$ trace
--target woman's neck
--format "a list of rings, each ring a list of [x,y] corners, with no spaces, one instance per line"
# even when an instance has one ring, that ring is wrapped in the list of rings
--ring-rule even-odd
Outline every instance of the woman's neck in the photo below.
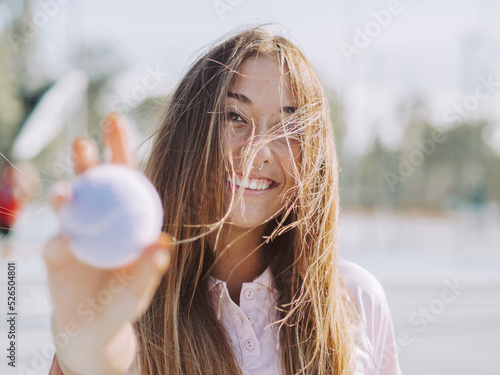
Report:
[[[269,245],[262,245],[265,227],[261,227],[251,230],[234,227],[224,226],[221,232],[219,242],[215,251],[217,259],[212,276],[226,282],[230,296],[235,303],[239,304],[239,297],[242,287],[242,283],[251,281],[265,270],[269,264],[271,257]],[[215,244],[215,236],[213,236],[212,249]],[[230,243],[230,247],[224,248]]]

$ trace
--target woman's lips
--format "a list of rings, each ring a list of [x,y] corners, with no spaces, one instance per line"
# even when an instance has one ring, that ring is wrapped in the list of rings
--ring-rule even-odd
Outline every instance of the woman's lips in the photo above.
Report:
[[[236,194],[238,194],[239,190],[243,189],[243,193],[244,195],[257,196],[266,194],[278,187],[277,183],[273,181],[271,185],[266,189],[260,190],[252,189],[241,187],[237,185],[233,185],[229,180],[226,180],[226,185],[229,189],[233,189],[234,188]]]

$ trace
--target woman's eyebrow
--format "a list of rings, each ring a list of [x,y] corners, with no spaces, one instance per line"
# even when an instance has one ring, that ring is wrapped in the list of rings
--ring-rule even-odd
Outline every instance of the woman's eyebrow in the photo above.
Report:
[[[237,100],[250,105],[254,103],[246,96],[245,95],[231,92],[228,91],[228,97],[231,97],[236,99]]]
[[[228,92],[227,96],[233,98],[246,104],[252,105],[254,103],[248,97],[243,94],[235,93],[228,91]],[[296,108],[292,106],[286,106],[282,107],[282,112],[292,113],[296,111]]]

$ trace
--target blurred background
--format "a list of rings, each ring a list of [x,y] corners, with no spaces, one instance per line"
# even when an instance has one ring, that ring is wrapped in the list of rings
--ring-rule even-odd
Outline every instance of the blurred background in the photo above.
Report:
[[[69,147],[74,135],[85,134],[101,145],[100,128],[104,115],[114,109],[126,114],[134,125],[137,145],[152,131],[158,107],[188,67],[205,47],[237,27],[269,22],[298,45],[318,72],[330,100],[341,167],[340,180],[342,206],[340,238],[342,256],[369,269],[384,285],[392,314],[403,374],[500,374],[500,2],[493,0],[460,1],[454,0],[329,1],[197,0],[189,2],[150,0],[0,0],[0,171],[14,167],[15,180],[25,187],[15,208],[0,205],[0,214],[12,229],[0,238],[1,267],[0,276],[0,344],[7,349],[7,262],[17,263],[17,369],[8,368],[5,357],[0,363],[1,374],[47,374],[55,348],[49,333],[50,302],[40,250],[45,240],[59,231],[57,222],[46,201],[47,190],[54,181],[73,178]]]

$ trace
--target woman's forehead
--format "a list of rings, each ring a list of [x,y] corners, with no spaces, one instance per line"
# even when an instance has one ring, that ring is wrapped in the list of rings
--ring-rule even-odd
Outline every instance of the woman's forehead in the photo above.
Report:
[[[277,59],[266,55],[257,55],[248,57],[242,62],[229,91],[235,93],[242,94],[257,95],[265,90],[269,94],[271,93],[280,97],[285,100],[293,103],[293,95],[291,89],[291,81],[289,72],[286,65],[282,67]]]

